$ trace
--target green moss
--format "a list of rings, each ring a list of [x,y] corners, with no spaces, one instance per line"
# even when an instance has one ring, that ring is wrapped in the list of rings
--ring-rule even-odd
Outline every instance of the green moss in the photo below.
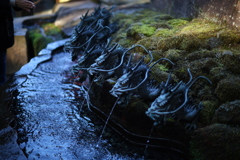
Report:
[[[42,25],[42,27],[44,30],[46,35],[52,36],[57,35],[61,34],[59,35],[61,35],[62,32],[60,28],[55,26],[53,23],[50,23]]]
[[[210,74],[209,77],[211,80],[214,86],[215,84],[215,87],[218,83],[220,81],[226,77],[228,77],[230,75],[226,69],[225,67],[221,66],[219,67],[215,67],[210,70]]]
[[[186,59],[190,60],[191,61],[192,61],[204,58],[215,58],[216,51],[207,50],[205,49],[200,49],[202,50],[198,50],[188,54],[186,57]]]
[[[37,56],[40,51],[47,46],[48,43],[52,42],[52,39],[45,37],[42,35],[39,29],[33,29],[29,31],[29,38],[31,39],[34,52],[34,55]]]
[[[189,23],[189,21],[182,19],[172,19],[166,22],[170,25],[170,26],[174,28],[185,25]]]
[[[127,32],[127,36],[130,37],[136,37],[136,35],[140,36],[143,35],[148,37],[152,35],[153,35],[156,30],[156,28],[151,26],[147,24],[137,23],[136,23],[132,25]]]
[[[239,77],[229,76],[219,82],[215,90],[216,94],[222,103],[233,101],[239,99],[240,91],[240,79]]]
[[[216,111],[213,118],[213,123],[222,123],[234,126],[238,126],[240,123],[240,100],[235,100],[237,101],[228,102],[221,105]]]
[[[148,17],[146,18],[144,18],[140,20],[141,23],[146,24],[156,24],[157,23],[154,19],[150,17],[151,18]]]
[[[152,50],[161,50],[159,49],[158,48],[158,44],[159,38],[157,37],[146,37],[142,39],[138,41],[137,40],[137,44],[140,44],[146,47],[147,49]]]
[[[154,16],[154,19],[159,21],[158,22],[163,20],[166,21],[173,19],[173,17],[167,14],[158,14]]]
[[[204,33],[215,32],[221,30],[223,27],[220,26],[215,23],[206,21],[201,19],[195,19],[189,23],[184,27],[181,30],[182,33],[188,32],[197,33]]]
[[[240,144],[240,131],[239,127],[231,127],[227,125],[223,124],[214,124],[203,128],[199,129],[195,131],[193,137],[192,136],[191,149],[191,153],[196,155],[193,159],[194,160],[199,160],[199,158],[208,160],[214,160],[239,159],[240,155],[239,151],[240,147],[239,142]]]
[[[196,144],[192,142],[190,142],[190,155],[192,160],[205,160],[204,157],[203,153],[201,153],[203,152],[199,150],[198,146],[196,146]]]
[[[239,63],[240,55],[238,54],[227,54],[223,55],[220,59],[220,60],[224,65],[227,69],[228,71],[229,69],[232,73],[236,74],[240,74],[240,67]]]
[[[157,12],[151,9],[144,9],[136,12],[145,17],[152,16],[158,14]]]
[[[181,59],[183,55],[182,56],[182,51],[181,50],[173,49],[169,49],[169,50],[165,52],[165,57],[169,59],[174,62],[175,62]]]
[[[132,26],[130,25],[134,23],[135,22],[131,19],[122,19],[118,21],[119,25],[120,26],[124,28],[129,28],[127,27]]]
[[[217,109],[218,105],[219,104],[213,101],[204,101],[202,103],[203,105],[203,109],[202,109],[199,121],[205,126],[211,124],[212,120],[213,117],[216,109]]]
[[[174,49],[185,50],[189,52],[191,52],[195,50],[199,49],[204,46],[204,43],[197,38],[197,37],[190,34],[177,34],[177,33],[173,36],[159,39],[157,46],[157,49],[161,49],[165,51],[170,49]]]
[[[219,38],[223,43],[225,46],[230,47],[235,47],[236,45],[239,46],[240,38],[240,32],[235,30],[225,29],[222,31],[220,31],[222,32],[218,34]]]
[[[145,102],[143,100],[136,99],[132,100],[131,99],[132,103],[129,104],[125,109],[124,113],[126,120],[126,121],[129,126],[136,127],[140,127],[142,130],[144,126],[145,130],[150,129],[152,122],[146,115],[145,113],[149,107],[149,105]]]
[[[164,65],[161,65],[160,63],[159,68],[161,71],[165,71],[166,72],[170,70]]]
[[[160,83],[161,82],[165,82],[167,79],[169,75],[170,74],[162,70],[164,70],[168,71],[169,69],[165,66],[161,64],[157,64],[150,70],[152,70],[151,75],[151,76],[155,81]],[[174,78],[174,75],[173,76]]]
[[[48,23],[41,26],[42,28],[37,27],[35,28],[30,29],[28,33],[28,36],[32,44],[34,52],[34,55],[37,56],[40,51],[48,45],[46,44],[48,44],[54,41],[63,39],[64,34],[62,33],[61,29],[57,27],[52,23]]]
[[[174,35],[176,32],[174,30],[170,29],[160,29],[158,30],[157,30],[155,34],[154,35],[154,36],[159,37],[163,37],[164,38],[174,36]]]
[[[215,23],[207,22],[203,20],[199,19],[195,19],[189,23],[184,27],[183,27],[179,33],[181,34],[192,35],[199,39],[200,40],[207,39],[212,37],[216,37],[219,31],[220,31],[224,28]]]

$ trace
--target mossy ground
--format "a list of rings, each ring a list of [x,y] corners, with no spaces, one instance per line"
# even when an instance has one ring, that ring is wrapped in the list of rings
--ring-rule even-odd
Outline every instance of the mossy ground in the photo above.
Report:
[[[56,27],[53,23],[46,23],[48,24],[43,24],[43,25],[32,28],[28,31],[28,36],[32,46],[34,52],[34,56],[37,56],[40,51],[48,45],[46,44],[48,44],[55,41],[63,39],[64,35],[62,32],[60,28]]]
[[[201,131],[209,131],[210,136],[210,129],[205,127],[210,126],[210,128],[219,128],[223,127],[227,131],[231,130],[228,125],[224,126],[214,124],[212,120],[215,112],[222,104],[231,102],[235,100],[240,100],[239,94],[240,78],[240,32],[236,30],[231,29],[226,26],[217,24],[216,23],[201,19],[175,19],[169,15],[165,15],[149,10],[144,10],[129,14],[118,14],[113,18],[118,21],[121,29],[115,34],[115,41],[127,48],[131,47],[134,44],[140,44],[144,46],[153,53],[154,60],[161,58],[168,58],[175,63],[174,67],[166,64],[168,63],[158,62],[162,65],[157,65],[152,68],[152,75],[158,81],[162,81],[170,70],[173,72],[174,79],[181,80],[185,82],[189,82],[189,76],[187,70],[189,68],[194,78],[200,76],[204,76],[208,78],[213,82],[210,85],[205,79],[199,79],[191,88],[189,95],[197,102],[203,102],[204,108],[201,113],[199,118],[197,131],[199,131],[198,138],[203,141],[210,137],[205,137]],[[205,146],[204,150],[198,146],[202,142],[195,139],[191,144],[191,151],[195,160],[208,159],[213,159],[211,154],[216,152],[214,151],[206,155],[207,149],[211,149]],[[232,132],[228,132],[228,137],[224,137],[221,131],[219,135],[215,130],[213,132],[214,136],[227,139],[231,137]],[[136,48],[135,51],[145,54],[141,48]],[[240,145],[236,146],[238,144],[234,142],[234,147],[240,148]],[[224,146],[220,146],[220,150],[225,150]],[[235,128],[239,129],[237,125],[232,124]],[[192,133],[196,138],[196,133]],[[228,144],[228,149],[232,144]],[[229,149],[227,155],[231,153]],[[221,154],[221,159],[225,155]]]

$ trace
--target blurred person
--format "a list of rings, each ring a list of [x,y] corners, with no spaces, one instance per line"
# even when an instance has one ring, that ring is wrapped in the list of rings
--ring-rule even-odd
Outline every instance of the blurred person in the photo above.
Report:
[[[13,46],[14,42],[14,34],[13,21],[13,17],[11,8],[13,7],[16,11],[24,10],[28,12],[32,12],[30,11],[35,8],[35,7],[34,3],[28,0],[0,0],[0,45],[0,85],[3,84],[6,80],[5,76],[6,72],[6,51],[9,47]]]

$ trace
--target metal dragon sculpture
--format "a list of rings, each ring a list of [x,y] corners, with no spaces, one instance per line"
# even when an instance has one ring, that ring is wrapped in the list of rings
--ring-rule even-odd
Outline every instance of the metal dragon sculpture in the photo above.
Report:
[[[114,33],[117,29],[116,24],[114,23],[110,23],[109,19],[110,19],[112,13],[111,12],[114,7],[110,8],[111,9],[101,8],[100,6],[90,15],[88,15],[88,12],[80,18],[80,23],[74,28],[71,36],[69,41],[67,41],[64,47],[65,52],[69,52],[72,56],[72,60],[76,60],[77,59],[82,55],[86,53],[86,51],[93,47],[95,45],[101,45],[107,42],[107,40],[113,32]]]
[[[161,82],[157,84],[151,75],[151,68],[163,60],[164,60],[174,65],[172,61],[166,58],[161,58],[153,63],[153,57],[151,52],[141,45],[134,45],[127,49],[116,43],[111,44],[111,40],[110,35],[115,32],[117,28],[114,23],[110,23],[111,11],[113,7],[109,9],[98,7],[95,12],[88,16],[88,12],[83,16],[81,17],[81,21],[74,29],[69,41],[64,45],[64,50],[72,54],[72,60],[78,59],[77,63],[73,68],[73,72],[77,74],[78,80],[80,82],[85,81],[88,75],[96,77],[93,82],[103,83],[102,82],[109,78],[115,79],[115,83],[109,93],[115,97],[120,97],[118,103],[123,106],[127,106],[129,100],[134,95],[151,103],[146,113],[146,115],[153,120],[155,125],[164,125],[168,118],[172,118],[188,122],[185,128],[195,129],[196,125],[194,123],[203,107],[201,103],[197,104],[194,104],[192,99],[189,97],[188,93],[192,85],[200,78],[207,80],[211,84],[210,80],[204,76],[200,76],[193,80],[192,75],[189,68],[188,73],[191,79],[186,83],[181,81],[176,83],[171,83],[171,74],[170,72],[166,82]],[[133,53],[129,52],[137,47],[142,47],[150,58],[148,63],[144,62],[146,56],[140,56],[141,58],[137,59],[133,59]]]
[[[190,76],[190,80],[186,83],[185,83],[181,81],[176,84],[172,84],[170,83],[171,79],[171,74],[169,74],[168,80],[164,83],[161,84],[161,91],[159,96],[152,102],[150,107],[146,113],[151,119],[155,121],[155,125],[162,123],[164,124],[165,123],[167,118],[176,118],[180,120],[185,120],[191,123],[186,126],[186,127],[191,128],[196,128],[195,124],[192,124],[196,119],[202,107],[201,103],[198,105],[193,105],[191,100],[188,95],[190,88],[198,79],[202,78],[206,80],[211,84],[211,81],[207,78],[203,76],[199,76],[194,80],[192,80],[192,75],[189,68],[188,68],[188,72]]]

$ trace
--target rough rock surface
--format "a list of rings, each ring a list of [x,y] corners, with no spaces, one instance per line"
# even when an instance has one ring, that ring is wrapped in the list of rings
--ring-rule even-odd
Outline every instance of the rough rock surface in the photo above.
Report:
[[[220,23],[221,24],[227,24],[231,26],[235,27],[239,29],[240,25],[240,20],[239,22],[240,14],[239,12],[240,8],[240,2],[237,0],[185,0],[151,0],[152,6],[157,10],[165,13],[170,14],[176,17],[196,17],[196,16]]]
[[[213,122],[216,123],[222,123],[232,125],[239,125],[240,123],[240,100],[236,100],[236,101],[229,102],[222,105],[215,111],[215,114],[213,118]]]
[[[193,148],[192,152],[194,159],[203,160],[216,160],[237,159],[235,160],[240,159],[240,153],[239,151],[240,147],[239,143],[240,137],[239,132],[240,134],[240,130],[239,127],[231,127],[227,125],[223,124],[214,124],[209,126],[196,130],[194,136],[193,135],[192,146],[194,149]]]

